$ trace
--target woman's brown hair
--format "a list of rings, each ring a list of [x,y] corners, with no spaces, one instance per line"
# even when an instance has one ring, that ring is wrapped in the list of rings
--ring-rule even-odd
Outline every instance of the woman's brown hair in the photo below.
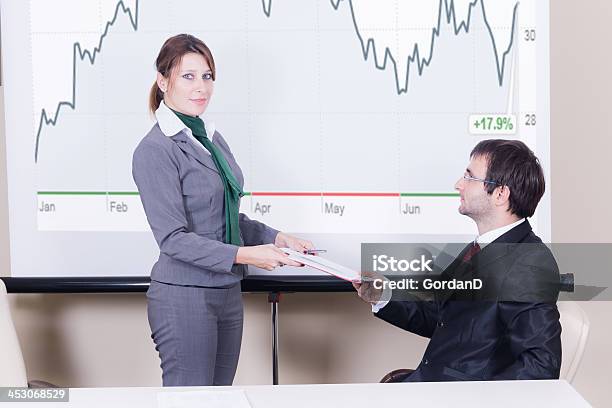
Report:
[[[212,79],[215,80],[216,74],[214,60],[211,51],[200,39],[188,34],[179,34],[166,40],[162,46],[155,63],[156,70],[166,78],[170,77],[174,68],[179,65],[183,56],[188,53],[196,53],[202,55],[208,64],[212,72]],[[151,113],[155,112],[163,99],[163,94],[155,81],[150,91],[149,98],[149,109]]]

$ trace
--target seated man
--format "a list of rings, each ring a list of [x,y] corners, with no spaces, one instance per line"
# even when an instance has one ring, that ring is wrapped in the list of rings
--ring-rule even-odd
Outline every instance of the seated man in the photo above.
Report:
[[[404,381],[502,380],[521,379],[555,379],[559,377],[561,360],[561,328],[556,303],[558,292],[559,274],[557,265],[551,252],[533,232],[526,218],[532,216],[545,190],[543,171],[532,151],[520,141],[488,140],[480,143],[473,149],[469,165],[464,175],[455,185],[461,196],[459,212],[475,221],[479,234],[441,274],[440,279],[445,280],[477,276],[484,281],[484,289],[468,295],[459,291],[436,292],[432,300],[393,300],[397,297],[394,289],[391,301],[380,300],[384,293],[381,287],[365,280],[360,284],[354,284],[360,297],[370,303],[376,316],[398,327],[431,339],[419,366]]]

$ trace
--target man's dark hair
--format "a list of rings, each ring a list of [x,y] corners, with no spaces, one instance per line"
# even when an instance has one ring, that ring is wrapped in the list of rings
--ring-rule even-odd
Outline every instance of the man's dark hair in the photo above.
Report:
[[[516,140],[507,140],[495,139],[482,141],[475,146],[471,153],[471,157],[484,157],[487,161],[487,180],[495,181],[498,185],[490,183],[485,184],[485,188],[488,194],[492,194],[499,184],[510,188],[509,211],[521,218],[531,217],[545,191],[545,181],[543,171],[538,159],[534,154],[523,142]]]

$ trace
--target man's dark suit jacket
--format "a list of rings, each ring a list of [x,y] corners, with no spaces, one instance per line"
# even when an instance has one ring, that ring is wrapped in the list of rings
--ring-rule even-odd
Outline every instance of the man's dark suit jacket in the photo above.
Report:
[[[468,262],[463,261],[464,250],[442,274],[443,279],[469,279],[478,276],[486,283],[484,289],[475,294],[456,291],[436,294],[435,301],[391,301],[375,315],[398,327],[431,339],[420,364],[405,381],[507,380],[514,379],[554,379],[559,377],[561,360],[561,329],[556,301],[558,293],[559,271],[552,253],[532,231],[530,224],[526,220],[485,247]]]

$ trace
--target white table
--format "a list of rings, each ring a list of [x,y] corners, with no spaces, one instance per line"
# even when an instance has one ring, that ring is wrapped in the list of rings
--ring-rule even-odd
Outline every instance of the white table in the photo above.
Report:
[[[570,408],[591,407],[565,380],[537,381],[456,382],[432,383],[355,384],[255,386],[147,388],[143,387],[111,388],[78,388],[70,389],[70,403],[47,402],[43,403],[4,403],[1,407],[36,407],[40,408],[65,407],[110,408],[129,407],[133,408],[146,407],[150,408],[157,407],[157,393],[162,392],[170,392],[204,390],[243,389],[252,407],[257,408],[303,408],[348,407],[352,408],[435,407],[471,408],[478,407],[538,407]]]

